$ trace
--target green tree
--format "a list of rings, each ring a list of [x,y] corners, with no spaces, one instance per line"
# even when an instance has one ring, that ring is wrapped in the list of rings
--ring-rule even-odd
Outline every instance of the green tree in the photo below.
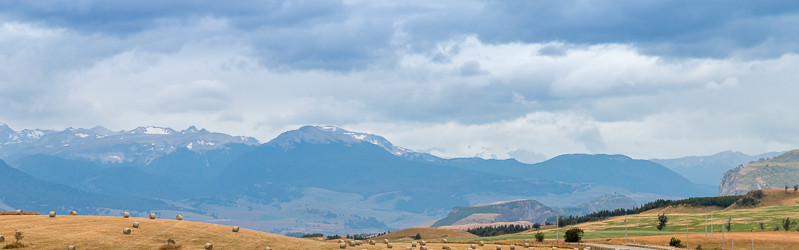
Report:
[[[419,240],[423,238],[421,236],[420,233],[417,233],[413,238],[416,240]]]
[[[536,231],[540,229],[541,225],[542,224],[536,223],[534,223],[532,227],[536,230]]]
[[[796,193],[799,189],[799,184],[795,184],[797,185],[794,185],[794,193]]]
[[[677,248],[682,247],[681,240],[674,237],[672,237],[669,243],[670,246],[679,247]]]
[[[787,219],[783,220],[782,226],[785,231],[789,231],[792,226],[796,225],[796,223],[795,221],[791,221],[790,218],[785,218]]]
[[[787,195],[788,191],[787,193],[788,187],[787,183],[785,186],[785,192]]]
[[[536,241],[541,242],[544,240],[544,234],[541,232],[539,232],[535,234],[535,237]]]
[[[759,222],[759,224],[761,231],[765,231],[763,230],[765,229],[764,222]]]
[[[576,228],[571,228],[565,232],[564,239],[565,242],[578,242],[580,241],[582,237],[584,232],[582,229],[578,228],[574,227]]]
[[[666,225],[668,221],[668,217],[664,214],[658,215],[658,219],[659,223],[657,226],[657,229],[660,231],[665,228]]]

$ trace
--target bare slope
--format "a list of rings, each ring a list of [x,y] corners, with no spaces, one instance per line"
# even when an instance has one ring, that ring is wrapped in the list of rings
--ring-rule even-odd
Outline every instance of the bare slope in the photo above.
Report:
[[[739,195],[744,194],[752,190],[779,188],[783,188],[787,185],[790,189],[799,182],[799,150],[793,150],[771,159],[764,159],[741,166],[735,168],[724,173],[719,190],[719,196],[732,195]]]
[[[202,249],[206,242],[214,244],[214,249],[262,249],[268,246],[274,249],[338,249],[337,244],[326,243],[277,235],[253,230],[243,229],[236,233],[232,232],[233,227],[207,223],[161,219],[132,218],[89,216],[77,216],[59,215],[54,218],[44,215],[1,215],[0,220],[0,235],[5,236],[6,242],[0,243],[0,247],[12,242],[15,228],[24,233],[23,243],[35,248],[50,249],[66,249],[68,245],[73,245],[80,249],[156,249],[167,242],[171,238],[186,249]],[[122,233],[124,227],[130,227],[132,232],[129,236]],[[140,223],[140,228],[132,228],[134,220]]]

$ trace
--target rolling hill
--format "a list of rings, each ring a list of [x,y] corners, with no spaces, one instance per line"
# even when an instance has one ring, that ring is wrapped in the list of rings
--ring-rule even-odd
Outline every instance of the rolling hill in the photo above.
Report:
[[[21,242],[34,248],[51,249],[66,249],[70,244],[79,249],[156,249],[166,244],[168,239],[172,239],[184,249],[204,249],[205,243],[212,243],[215,249],[263,249],[268,246],[274,249],[339,249],[336,244],[326,243],[271,234],[242,228],[239,232],[235,232],[228,226],[183,220],[132,218],[93,216],[79,216],[57,215],[54,219],[45,215],[0,215],[0,235],[6,236],[6,242],[0,244],[4,245],[13,241],[14,230],[22,231],[24,236]],[[133,229],[130,235],[126,235],[122,232],[125,227]],[[131,227],[134,220],[140,223],[139,229]]]
[[[720,196],[727,195],[737,195],[744,194],[752,190],[787,187],[792,190],[794,185],[799,184],[799,150],[792,150],[776,157],[768,159],[764,159],[734,168],[724,173],[718,193]]]

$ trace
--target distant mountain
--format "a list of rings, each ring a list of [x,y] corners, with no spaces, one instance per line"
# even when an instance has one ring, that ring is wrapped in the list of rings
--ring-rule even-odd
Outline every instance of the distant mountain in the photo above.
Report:
[[[736,195],[741,195],[753,190],[775,188],[784,188],[786,185],[792,189],[794,185],[799,184],[799,150],[793,150],[773,158],[767,159],[763,159],[740,166],[725,172],[721,181],[721,185],[719,189],[719,196]]]
[[[249,223],[252,228],[283,234],[294,230],[333,233],[375,232],[413,226],[445,215],[451,208],[504,200],[535,200],[553,202],[558,205],[582,203],[608,193],[619,192],[639,200],[665,196],[705,196],[705,187],[694,184],[658,164],[617,155],[563,155],[538,164],[526,164],[513,160],[489,160],[477,158],[445,159],[396,146],[378,135],[354,132],[331,126],[307,126],[287,132],[263,144],[252,138],[215,133],[192,127],[181,131],[151,126],[116,132],[99,127],[90,129],[74,128],[58,131],[32,129],[16,131],[3,125],[0,129],[0,155],[24,174],[36,177],[41,185],[53,185],[94,198],[93,207],[117,207],[116,202],[133,197],[144,200],[143,207],[165,212],[192,211],[197,220]],[[572,209],[578,213],[606,205],[623,204],[625,199],[609,197],[589,207]],[[39,206],[43,201],[32,199],[33,203],[5,203],[15,206]],[[22,186],[16,179],[9,179],[7,185]],[[154,203],[149,199],[157,199],[171,207]]]
[[[556,216],[561,213],[557,209],[546,206],[534,200],[515,200],[513,201],[499,202],[488,204],[484,204],[465,207],[457,207],[452,209],[446,217],[435,222],[431,227],[435,227],[470,224],[486,224],[498,222],[507,222],[526,221],[536,223],[543,223],[545,221],[554,221]]]
[[[297,130],[287,132],[230,163],[213,183],[217,183],[208,192],[215,192],[222,197],[238,197],[243,196],[263,202],[282,201],[295,198],[302,189],[311,187],[356,194],[366,197],[391,193],[397,198],[395,209],[411,212],[420,213],[431,210],[449,209],[455,205],[468,205],[468,196],[489,196],[497,194],[524,196],[549,193],[564,194],[573,191],[576,185],[534,180],[525,180],[447,166],[436,165],[407,160],[400,155],[387,150],[379,140],[361,139],[339,129],[306,126]]]
[[[80,129],[69,128],[62,131],[57,131],[30,129],[15,131],[3,124],[0,128],[0,149],[0,158],[14,160],[29,155],[50,155],[70,159],[88,160],[93,162],[123,164],[149,164],[154,160],[182,148],[197,152],[219,149],[225,145],[233,143],[249,145],[256,145],[260,142],[251,137],[235,136],[210,132],[204,129],[198,129],[193,126],[181,131],[176,131],[169,128],[153,127],[140,127],[132,130],[114,132],[101,127],[97,127],[90,129]]]
[[[669,169],[651,161],[633,159],[623,155],[607,155],[568,154],[558,156],[544,162],[533,164],[525,164],[512,159],[502,160],[489,160],[478,158],[468,158],[442,159],[432,156],[422,158],[416,156],[415,160],[439,165],[454,166],[460,168],[518,178],[601,185],[622,188],[633,192],[658,194],[685,197],[698,196],[711,196],[715,194],[716,188],[712,186],[695,184]]]
[[[50,211],[56,211],[60,214],[65,214],[72,210],[77,211],[82,214],[103,214],[112,209],[131,211],[151,211],[168,208],[167,204],[161,201],[142,198],[133,198],[116,195],[112,196],[96,194],[80,191],[64,185],[56,184],[37,179],[7,165],[4,161],[0,160],[0,204],[4,204],[6,207],[46,213]],[[117,183],[123,189],[127,183]]]
[[[757,155],[749,155],[739,152],[726,151],[708,156],[691,156],[674,159],[652,159],[651,161],[658,163],[674,171],[695,183],[718,186],[724,172],[740,165],[746,164],[752,161],[756,161],[759,159],[770,158],[781,154],[785,152],[774,152]]]

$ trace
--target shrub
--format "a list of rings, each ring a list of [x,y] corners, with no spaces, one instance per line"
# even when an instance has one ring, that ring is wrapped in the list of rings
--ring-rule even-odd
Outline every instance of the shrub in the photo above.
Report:
[[[681,240],[674,237],[672,237],[669,243],[670,246],[678,247],[682,247],[681,242]]]
[[[571,228],[565,232],[564,240],[567,242],[579,242],[584,232],[582,229],[578,228],[574,227],[576,228]]]
[[[15,232],[14,236],[16,241],[14,242],[16,243],[20,243],[18,242],[24,238],[24,233],[20,231],[15,230]]]
[[[762,190],[754,190],[756,191],[752,191],[752,197],[755,197],[753,198],[759,199],[763,198],[764,193],[763,192]]]
[[[535,237],[536,241],[541,242],[544,240],[544,234],[541,232],[539,232],[535,234]]]
[[[421,236],[420,233],[417,233],[413,238],[416,240],[419,240],[423,238]]]

